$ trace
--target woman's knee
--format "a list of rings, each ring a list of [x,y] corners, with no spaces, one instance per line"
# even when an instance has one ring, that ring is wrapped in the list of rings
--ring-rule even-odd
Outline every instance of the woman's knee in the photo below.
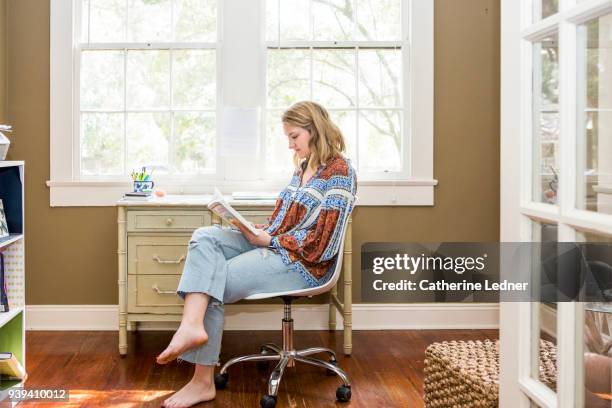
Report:
[[[220,228],[216,226],[207,226],[198,228],[194,231],[191,238],[191,242],[196,242],[208,238],[213,238],[219,235]]]

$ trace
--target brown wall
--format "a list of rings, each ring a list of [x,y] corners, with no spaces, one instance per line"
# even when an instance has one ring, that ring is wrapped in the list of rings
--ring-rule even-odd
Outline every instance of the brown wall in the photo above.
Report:
[[[361,244],[369,241],[497,241],[499,236],[499,0],[435,0],[435,166],[434,175],[440,182],[435,192],[435,207],[360,207],[355,210],[353,230],[355,301],[360,299],[359,253]],[[26,161],[26,299],[28,304],[117,304],[116,240],[116,217],[114,208],[49,208],[49,191],[45,184],[49,177],[49,2],[42,0],[8,0],[7,15],[0,23],[8,25],[8,118],[15,128],[9,159],[22,159]]]

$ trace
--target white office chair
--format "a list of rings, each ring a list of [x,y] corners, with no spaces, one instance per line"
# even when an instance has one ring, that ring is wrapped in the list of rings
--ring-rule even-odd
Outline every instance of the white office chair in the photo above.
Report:
[[[255,300],[276,297],[281,297],[284,302],[284,316],[282,320],[283,348],[271,343],[263,344],[260,354],[241,356],[233,358],[226,363],[215,377],[215,384],[218,389],[223,389],[227,384],[229,377],[227,371],[229,367],[236,363],[248,361],[279,361],[270,375],[268,385],[268,394],[263,396],[260,402],[261,408],[275,408],[278,390],[282,376],[286,367],[294,367],[296,361],[325,368],[331,373],[337,374],[341,379],[343,383],[336,391],[336,399],[341,402],[348,402],[351,397],[351,387],[349,379],[345,372],[336,365],[336,355],[333,350],[322,347],[316,347],[300,350],[295,350],[293,344],[293,320],[291,316],[291,302],[296,298],[308,296],[309,297],[330,291],[338,280],[341,272],[345,237],[350,213],[346,211],[346,216],[343,222],[341,233],[341,239],[336,266],[330,279],[323,285],[311,288],[282,292],[254,294],[244,299]],[[329,361],[308,357],[310,354],[329,353]],[[356,197],[353,203],[347,204],[347,210],[356,202]]]

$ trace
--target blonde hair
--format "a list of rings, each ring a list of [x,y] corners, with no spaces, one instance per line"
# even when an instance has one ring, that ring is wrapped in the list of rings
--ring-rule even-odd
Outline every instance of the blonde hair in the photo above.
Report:
[[[316,169],[321,165],[326,164],[330,158],[337,154],[345,151],[345,142],[341,131],[330,119],[327,110],[317,103],[310,101],[301,101],[293,105],[286,111],[282,114],[282,122],[305,129],[310,133],[311,137],[309,144],[310,151],[310,155],[308,159],[308,167]],[[299,166],[301,161],[297,153],[294,153],[293,161],[296,166]]]

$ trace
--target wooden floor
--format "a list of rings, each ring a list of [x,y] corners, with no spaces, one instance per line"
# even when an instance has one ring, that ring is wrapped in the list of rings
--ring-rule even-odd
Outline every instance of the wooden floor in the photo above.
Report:
[[[182,386],[190,377],[193,371],[192,365],[184,362],[160,366],[155,363],[155,356],[167,345],[172,333],[147,331],[129,334],[129,354],[122,359],[117,353],[117,332],[37,332],[27,332],[27,365],[29,376],[26,386],[30,388],[62,388],[70,390],[70,403],[22,403],[20,407],[42,406],[47,407],[154,407]],[[424,351],[428,344],[436,341],[498,338],[497,330],[436,330],[432,331],[353,331],[354,354],[350,357],[338,354],[338,365],[348,373],[352,383],[352,401],[344,405],[335,401],[335,391],[340,382],[338,378],[325,375],[324,369],[302,365],[287,369],[280,388],[277,407],[423,407],[422,394]],[[226,389],[218,392],[214,402],[202,403],[197,407],[259,407],[259,400],[266,391],[268,370],[259,367],[254,363],[246,363],[229,368],[230,380]],[[234,356],[258,352],[260,343],[281,341],[280,331],[231,331],[224,334],[221,361],[225,361]],[[326,346],[339,351],[342,346],[342,332],[312,331],[297,331],[295,335],[296,347]]]

